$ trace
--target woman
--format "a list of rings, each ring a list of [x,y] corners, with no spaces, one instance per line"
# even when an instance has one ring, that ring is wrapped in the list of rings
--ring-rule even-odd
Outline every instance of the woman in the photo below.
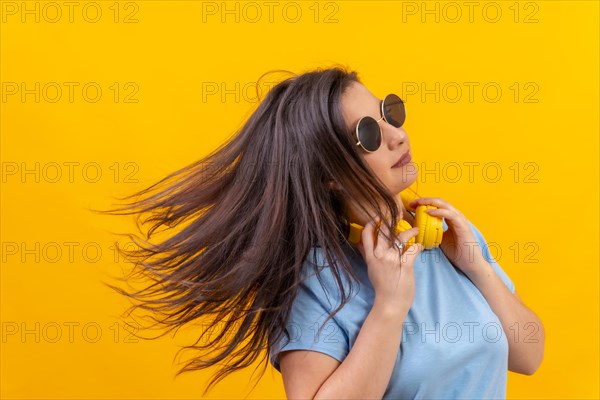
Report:
[[[157,244],[138,243],[140,250],[125,252],[141,268],[137,271],[155,281],[143,291],[130,293],[109,285],[155,313],[155,320],[171,330],[192,322],[209,321],[196,344],[184,347],[210,351],[212,355],[196,356],[179,373],[223,364],[205,391],[229,373],[247,366],[268,353],[271,363],[281,372],[288,397],[299,398],[496,398],[505,396],[507,369],[527,374],[533,373],[541,362],[543,350],[543,330],[537,333],[538,343],[506,340],[512,325],[532,322],[541,329],[541,321],[518,299],[512,282],[489,254],[483,235],[456,208],[440,198],[420,198],[408,206],[427,204],[438,208],[429,214],[444,219],[442,245],[426,251],[421,244],[405,245],[419,231],[416,227],[397,234],[393,229],[402,218],[413,224],[415,216],[407,211],[397,195],[416,181],[416,170],[409,160],[410,143],[403,127],[403,102],[383,103],[361,84],[356,73],[340,67],[312,71],[290,77],[273,87],[233,138],[210,155],[137,194],[148,196],[111,212],[150,214],[148,240],[159,227],[185,226],[173,236]],[[364,226],[359,244],[348,242],[349,221]],[[166,188],[150,195],[161,184]]]

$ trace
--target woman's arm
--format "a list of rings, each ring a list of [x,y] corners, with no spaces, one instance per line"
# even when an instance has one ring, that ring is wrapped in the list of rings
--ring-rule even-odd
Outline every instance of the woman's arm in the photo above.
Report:
[[[280,357],[280,365],[287,397],[291,399],[307,398],[322,399],[367,399],[382,398],[389,383],[400,346],[402,334],[402,327],[408,311],[393,309],[387,304],[379,303],[376,298],[375,303],[361,327],[354,345],[342,363],[321,353],[310,351],[295,351],[283,352]]]
[[[437,209],[426,210],[429,215],[445,218],[449,229],[444,232],[440,247],[451,263],[467,275],[484,296],[493,311],[498,317],[508,338],[509,348],[509,360],[508,367],[511,371],[529,375],[533,374],[542,362],[544,349],[544,330],[540,319],[515,295],[507,287],[484,256],[482,250],[488,248],[482,235],[468,219],[458,210],[448,202],[440,198],[424,197],[413,201],[408,205],[415,208],[421,205],[434,205]],[[470,245],[477,242],[481,246],[475,253]],[[480,241],[476,240],[475,234],[480,237]]]
[[[545,337],[543,324],[533,311],[526,306],[515,292],[514,296],[495,272],[490,264],[486,262],[467,274],[469,278],[481,292],[494,313],[498,316],[509,343],[509,356],[508,367],[510,371],[528,375],[533,374],[539,367],[543,358]]]
[[[376,301],[364,322],[358,335],[355,343],[348,355],[331,376],[321,385],[314,399],[338,399],[345,398],[367,399],[382,398],[389,383],[400,346],[402,335],[402,328],[408,311],[392,309],[386,304]]]

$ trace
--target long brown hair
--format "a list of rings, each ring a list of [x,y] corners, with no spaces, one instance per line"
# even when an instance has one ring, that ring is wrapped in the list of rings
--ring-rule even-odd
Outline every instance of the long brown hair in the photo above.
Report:
[[[118,249],[134,266],[126,281],[138,275],[153,282],[141,290],[130,292],[105,282],[108,286],[135,301],[127,314],[139,307],[152,312],[154,323],[168,329],[159,337],[190,322],[209,319],[208,329],[187,349],[218,351],[213,356],[197,355],[175,374],[221,365],[203,394],[230,373],[249,366],[262,354],[263,374],[268,364],[267,349],[284,335],[291,338],[285,328],[294,297],[301,281],[301,270],[311,248],[320,247],[328,265],[341,264],[332,270],[343,301],[327,318],[333,317],[348,300],[339,271],[356,278],[342,250],[348,227],[345,222],[347,199],[353,199],[363,211],[374,210],[380,217],[393,216],[389,226],[396,226],[397,205],[392,195],[363,160],[353,132],[345,123],[341,108],[341,96],[352,82],[360,82],[357,73],[338,65],[334,67],[313,70],[286,78],[269,90],[245,123],[229,140],[207,156],[170,174],[150,187],[118,200],[138,199],[100,213],[137,215],[136,226],[142,232],[143,225],[150,224],[145,239],[127,233],[138,248],[134,250]],[[154,244],[151,240],[161,227],[166,231],[175,230],[169,238]],[[218,328],[218,333],[205,342],[203,337]]]

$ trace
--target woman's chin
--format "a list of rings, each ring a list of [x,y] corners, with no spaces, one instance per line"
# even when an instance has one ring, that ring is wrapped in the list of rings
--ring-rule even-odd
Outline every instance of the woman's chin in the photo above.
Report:
[[[403,174],[402,172],[401,177],[398,181],[398,192],[402,191],[411,186],[417,180],[418,176],[418,171],[409,164],[403,168]]]

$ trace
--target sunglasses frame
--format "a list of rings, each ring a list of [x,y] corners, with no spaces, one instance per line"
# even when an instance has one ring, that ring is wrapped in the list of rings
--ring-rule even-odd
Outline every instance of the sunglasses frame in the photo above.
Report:
[[[371,119],[377,123],[379,130],[379,134],[382,139],[383,133],[379,124],[380,120],[384,120],[389,123],[389,122],[385,116],[385,110],[384,106],[386,101],[391,94],[399,98],[404,106],[404,101],[398,96],[392,93],[386,95],[384,99],[381,101],[380,106],[381,118],[375,121],[375,118],[368,116],[361,117],[357,123],[355,128],[355,132],[357,141],[356,146],[360,145],[363,149],[363,150],[367,152],[372,153],[378,150],[381,145],[381,142],[377,149],[371,151],[365,148],[365,146],[361,143],[359,135],[359,127],[361,122],[365,119]],[[404,120],[403,122],[399,127],[403,126]],[[394,126],[393,124],[390,125]]]

